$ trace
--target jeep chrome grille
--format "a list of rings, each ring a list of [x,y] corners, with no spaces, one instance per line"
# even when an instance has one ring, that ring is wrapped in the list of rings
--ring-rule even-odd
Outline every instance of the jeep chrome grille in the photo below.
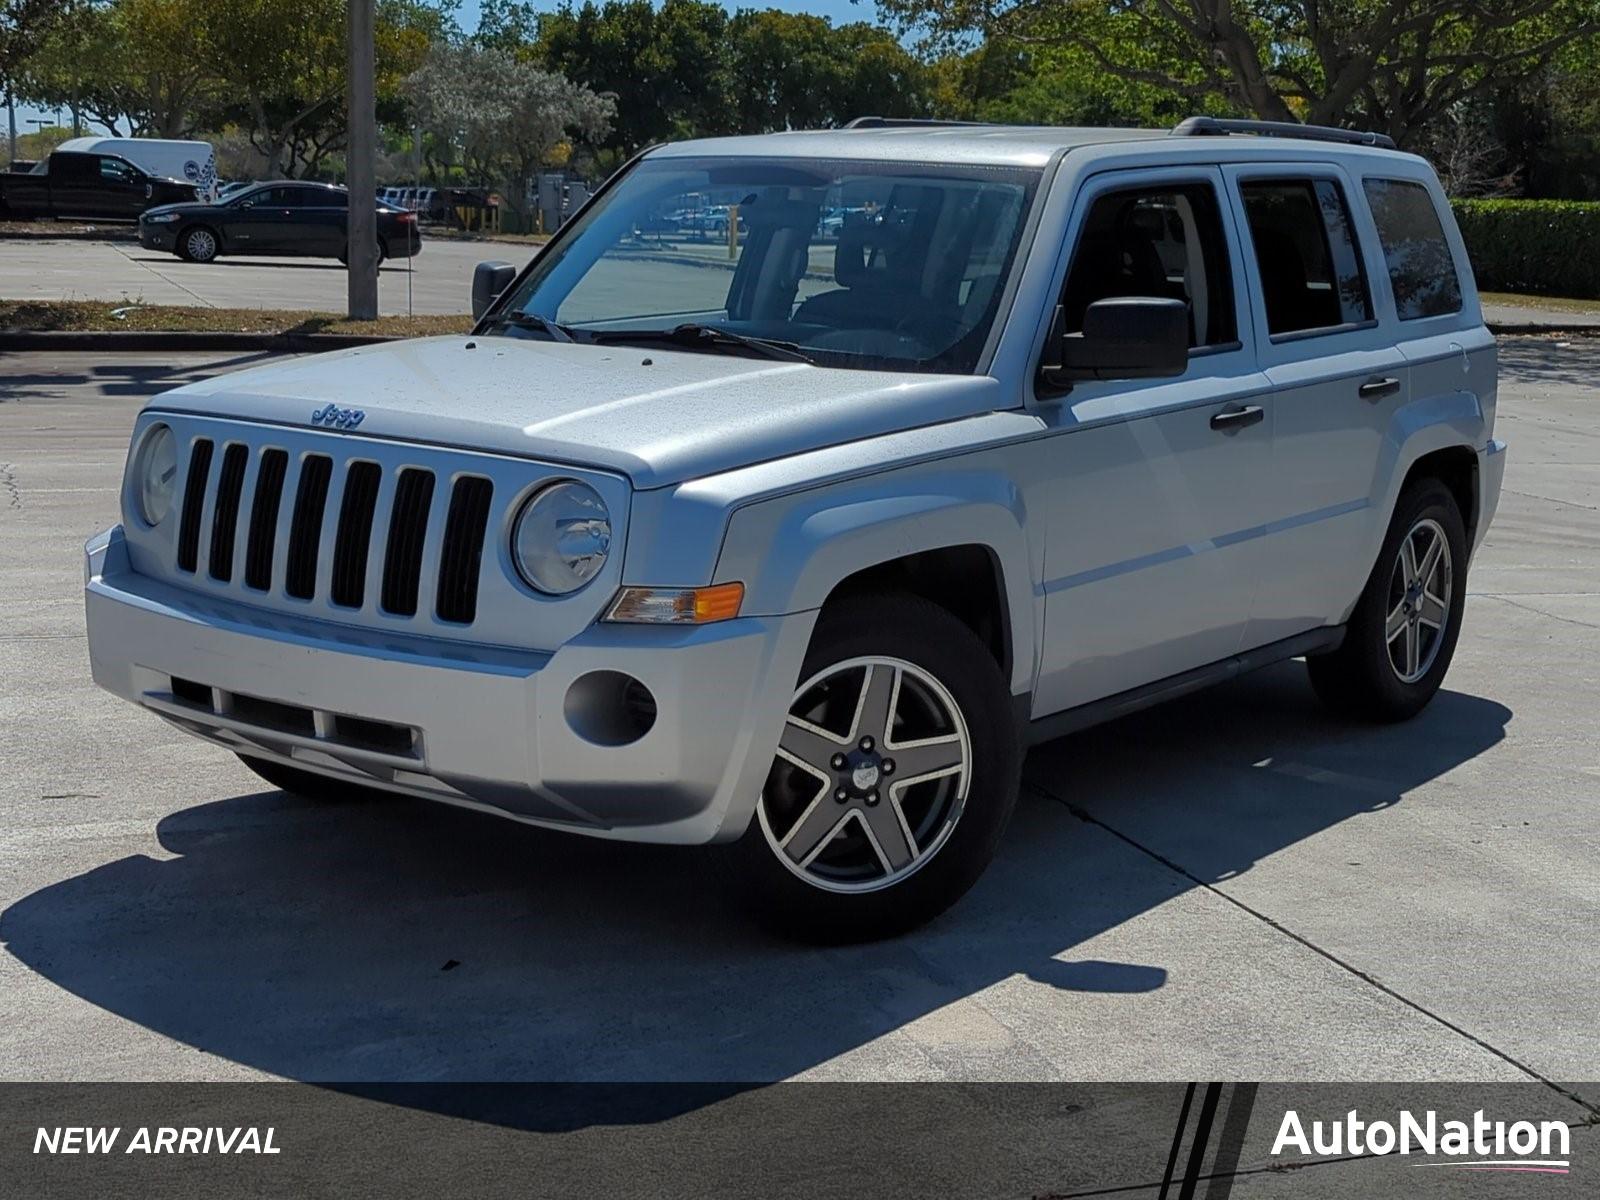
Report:
[[[440,621],[469,625],[476,616],[481,566],[494,489],[489,477],[458,474],[442,498],[434,470],[409,466],[387,471],[377,462],[355,456],[338,464],[329,454],[307,453],[294,460],[283,447],[257,447],[231,440],[219,447],[210,438],[198,438],[192,444],[180,510],[176,564],[179,572],[230,584],[238,571],[248,592],[272,593],[278,557],[282,555],[281,593],[300,601],[325,597],[334,607],[359,610],[370,602],[369,575],[382,614],[412,618],[426,601]],[[447,503],[434,587],[424,590],[423,573],[432,515],[438,503]],[[331,546],[327,538],[329,521],[333,522]]]

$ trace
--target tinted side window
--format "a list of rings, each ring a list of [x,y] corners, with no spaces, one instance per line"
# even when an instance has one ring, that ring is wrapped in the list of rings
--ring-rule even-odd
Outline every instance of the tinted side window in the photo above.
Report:
[[[1085,220],[1062,294],[1064,329],[1067,333],[1081,332],[1087,306],[1102,299],[1137,296],[1181,299],[1189,306],[1191,347],[1226,345],[1236,341],[1234,302],[1228,267],[1227,246],[1215,189],[1205,183],[1112,192],[1096,199]]]
[[[1240,188],[1258,264],[1270,334],[1275,335],[1361,324],[1372,319],[1371,302],[1343,191],[1333,181],[1304,179],[1244,182]]]
[[[1455,313],[1462,308],[1462,296],[1454,262],[1429,191],[1419,183],[1368,178],[1362,182],[1379,234],[1400,319],[1405,320]]]
[[[135,169],[125,161],[115,158],[104,157],[99,159],[99,173],[102,178],[111,181],[126,183],[135,181],[137,174]]]

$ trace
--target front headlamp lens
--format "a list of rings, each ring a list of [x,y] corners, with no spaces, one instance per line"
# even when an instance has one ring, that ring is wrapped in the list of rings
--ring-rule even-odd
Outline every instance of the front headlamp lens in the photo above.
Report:
[[[177,466],[176,440],[170,428],[163,424],[157,424],[147,433],[141,446],[136,466],[137,496],[141,516],[146,523],[152,526],[158,525],[169,514],[174,496]]]
[[[512,542],[513,559],[526,582],[539,591],[554,595],[566,595],[584,586],[600,572],[608,556],[612,533],[609,513],[602,497],[589,485],[569,480],[546,486],[528,501],[514,526]]]

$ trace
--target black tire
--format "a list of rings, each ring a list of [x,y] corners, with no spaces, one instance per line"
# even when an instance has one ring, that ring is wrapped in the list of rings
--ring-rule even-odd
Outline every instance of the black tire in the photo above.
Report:
[[[201,263],[212,262],[220,253],[220,240],[215,231],[204,225],[193,225],[182,230],[177,237],[175,244],[176,253],[186,261]],[[209,252],[204,248],[209,245]]]
[[[380,266],[388,257],[387,245],[385,239],[379,238],[377,244],[377,261]],[[337,258],[342,264],[348,266],[348,247],[337,254]]]
[[[888,667],[888,678],[900,680],[889,728],[898,720],[902,743],[931,736],[957,741],[964,721],[966,775],[908,783],[902,779],[895,799],[891,739],[877,749],[890,764],[880,779],[869,764],[867,785],[845,765],[831,785],[803,772],[786,813],[777,800],[798,769],[776,755],[758,811],[745,835],[723,853],[741,898],[760,922],[785,936],[822,943],[867,941],[897,935],[931,920],[961,898],[993,858],[1016,805],[1022,752],[1008,687],[988,647],[950,613],[923,598],[883,592],[830,604],[821,615],[802,669],[801,686],[856,658],[897,660],[913,669]],[[821,843],[830,853],[817,856],[821,871],[842,870],[825,862],[833,852],[852,852],[865,858],[861,886],[877,889],[840,891],[813,881],[809,868],[791,864],[775,843],[812,810],[827,824],[826,812],[849,813]],[[879,820],[895,817],[908,835],[913,866],[897,881],[871,883],[871,871],[893,876],[877,837],[869,836],[868,803]],[[836,732],[850,735],[851,714],[870,674],[867,668],[843,666],[830,682],[804,692],[812,701],[835,685],[845,720]],[[835,805],[838,784],[871,788]],[[954,702],[959,717],[937,727],[946,700]],[[840,746],[854,757],[859,747],[852,743]],[[918,718],[936,723],[915,730]],[[860,684],[851,682],[850,671],[860,672]]]
[[[385,794],[381,790],[344,782],[324,775],[244,754],[238,754],[240,761],[255,774],[281,790],[321,803],[344,803],[366,801],[382,798]]]
[[[1466,593],[1467,546],[1463,518],[1453,494],[1438,479],[1426,478],[1413,481],[1401,494],[1380,554],[1349,622],[1344,642],[1336,651],[1307,658],[1310,681],[1319,698],[1339,715],[1377,722],[1396,722],[1414,717],[1435,695],[1450,665],[1459,635]],[[1402,633],[1398,647],[1391,649],[1387,621],[1398,606],[1403,614],[1411,611],[1398,565],[1402,544],[1408,537],[1431,537],[1434,529],[1442,531],[1448,552],[1449,595],[1444,606],[1444,622],[1433,638],[1420,642],[1423,654],[1431,650],[1431,665],[1425,666],[1420,652],[1415,666],[1423,672],[1411,682],[1403,678],[1407,637],[1427,638],[1427,628],[1408,618],[1416,634]]]

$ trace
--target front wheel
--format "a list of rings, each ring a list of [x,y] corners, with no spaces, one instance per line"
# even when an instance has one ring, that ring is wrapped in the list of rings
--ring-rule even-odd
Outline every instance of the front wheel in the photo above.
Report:
[[[1454,495],[1438,480],[1425,478],[1403,491],[1377,562],[1347,626],[1346,638],[1337,651],[1306,659],[1312,684],[1319,697],[1337,713],[1375,721],[1400,721],[1416,715],[1436,693],[1453,657],[1464,609],[1467,550],[1464,523]]]
[[[216,234],[210,229],[203,226],[196,226],[184,231],[178,242],[178,254],[187,261],[198,263],[209,263],[217,257],[220,247]]]
[[[963,896],[992,859],[1016,803],[1021,755],[1008,689],[989,648],[949,612],[921,598],[888,594],[850,599],[823,611],[751,826],[728,855],[757,918],[784,934],[818,942],[864,941],[898,934],[930,920]]]

